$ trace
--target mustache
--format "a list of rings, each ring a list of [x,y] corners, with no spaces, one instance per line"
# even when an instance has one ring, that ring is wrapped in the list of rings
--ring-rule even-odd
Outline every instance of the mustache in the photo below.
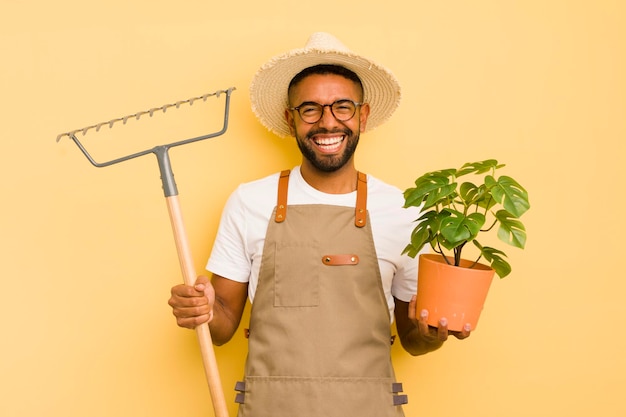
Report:
[[[347,128],[329,130],[324,128],[314,129],[310,130],[306,135],[306,138],[309,139],[316,135],[325,134],[341,134],[345,135],[349,137],[353,135],[353,131],[350,129],[346,127]]]

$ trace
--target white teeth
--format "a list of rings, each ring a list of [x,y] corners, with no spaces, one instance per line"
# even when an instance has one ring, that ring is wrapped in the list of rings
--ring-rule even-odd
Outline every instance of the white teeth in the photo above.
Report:
[[[343,140],[343,136],[337,136],[339,137],[323,138],[319,138],[314,141],[319,145],[331,145],[336,144],[342,141]]]

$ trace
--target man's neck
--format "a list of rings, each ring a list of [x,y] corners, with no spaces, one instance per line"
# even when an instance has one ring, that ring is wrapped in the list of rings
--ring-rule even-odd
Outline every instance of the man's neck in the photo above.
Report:
[[[344,194],[352,192],[356,190],[357,178],[357,171],[353,163],[349,163],[335,172],[325,172],[317,170],[304,160],[301,166],[301,173],[304,180],[311,186],[319,191],[330,194]]]

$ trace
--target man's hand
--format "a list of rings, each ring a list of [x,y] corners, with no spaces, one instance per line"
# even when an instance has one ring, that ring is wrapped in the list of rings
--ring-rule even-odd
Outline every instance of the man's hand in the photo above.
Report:
[[[172,309],[178,325],[185,328],[193,329],[208,322],[210,327],[213,343],[219,346],[227,342],[231,339],[238,327],[246,304],[248,284],[235,281],[213,274],[210,282],[207,276],[199,276],[193,286],[188,286],[183,284],[172,287],[171,296],[168,302]]]
[[[420,312],[420,316],[416,317],[416,296],[413,296],[410,302],[404,302],[395,298],[395,310],[396,326],[402,345],[407,352],[415,356],[424,354],[439,349],[451,334],[458,339],[464,339],[470,336],[471,327],[467,323],[461,331],[449,331],[447,325],[447,320],[444,318],[439,321],[439,327],[429,326],[427,322],[428,316],[428,311],[424,310]]]
[[[439,326],[435,328],[435,327],[428,325],[427,321],[430,313],[425,309],[421,311],[419,319],[416,318],[416,296],[413,296],[409,304],[408,312],[409,318],[417,327],[420,335],[423,339],[433,341],[438,340],[441,342],[445,342],[448,338],[450,334],[460,340],[464,339],[470,336],[471,331],[471,327],[469,323],[465,324],[461,331],[449,331],[447,327],[447,319],[442,317],[439,321]]]
[[[193,286],[182,284],[172,287],[171,292],[171,296],[168,303],[172,308],[178,324],[181,327],[192,329],[204,323],[212,321],[213,315],[213,307],[215,300],[215,292],[213,287],[206,276],[199,276]]]

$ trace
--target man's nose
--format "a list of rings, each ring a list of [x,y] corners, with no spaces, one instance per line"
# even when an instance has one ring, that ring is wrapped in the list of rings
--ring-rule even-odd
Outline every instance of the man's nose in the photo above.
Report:
[[[337,120],[332,112],[331,105],[324,105],[322,108],[322,115],[318,123],[321,126],[334,126],[338,124],[338,120]]]

